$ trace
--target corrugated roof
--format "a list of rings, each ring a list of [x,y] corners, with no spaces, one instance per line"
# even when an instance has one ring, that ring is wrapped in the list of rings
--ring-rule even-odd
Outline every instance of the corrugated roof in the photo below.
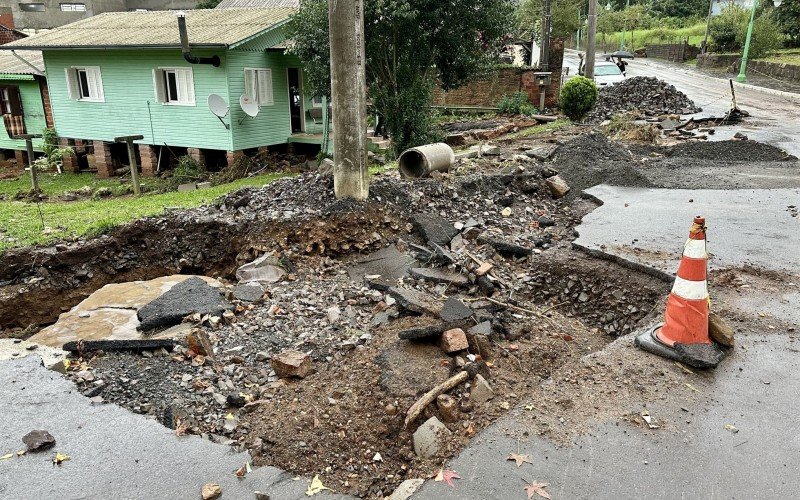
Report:
[[[223,0],[214,8],[219,9],[244,8],[275,8],[286,7],[299,8],[300,0]]]
[[[40,74],[9,51],[0,51],[0,75],[18,74],[31,75]],[[45,70],[41,51],[18,50],[14,52],[40,70]]]
[[[175,11],[151,11],[147,12],[124,12],[104,13],[35,35],[0,46],[0,49],[22,48],[35,49],[62,48],[135,47],[180,47],[180,40]],[[206,9],[185,11],[190,45],[194,47],[205,46],[228,46],[252,37],[288,19],[297,9],[284,7],[269,9]]]

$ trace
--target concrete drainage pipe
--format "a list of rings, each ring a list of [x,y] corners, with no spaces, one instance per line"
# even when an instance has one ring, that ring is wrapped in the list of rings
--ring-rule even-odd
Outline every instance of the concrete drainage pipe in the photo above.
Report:
[[[399,171],[404,178],[410,179],[428,176],[432,171],[447,171],[454,162],[455,158],[454,152],[450,146],[444,143],[435,143],[408,149],[401,154],[398,160]]]

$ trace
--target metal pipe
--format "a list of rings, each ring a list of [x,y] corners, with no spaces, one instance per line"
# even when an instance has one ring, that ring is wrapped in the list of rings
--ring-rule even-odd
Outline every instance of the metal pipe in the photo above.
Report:
[[[188,35],[186,24],[186,14],[183,12],[178,12],[177,14],[182,54],[185,60],[191,64],[210,64],[216,67],[220,67],[220,58],[216,55],[209,57],[199,57],[192,54],[189,46]]]
[[[454,162],[455,158],[454,152],[450,146],[444,143],[435,143],[407,149],[401,154],[398,160],[398,167],[401,174],[404,178],[411,179],[428,176],[432,171],[447,171]]]

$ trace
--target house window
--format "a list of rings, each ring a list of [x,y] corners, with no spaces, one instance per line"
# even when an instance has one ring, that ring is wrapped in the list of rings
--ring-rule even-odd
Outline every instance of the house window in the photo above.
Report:
[[[104,102],[104,95],[100,67],[72,67],[66,69],[66,75],[69,98],[75,100],[100,102]]]
[[[195,105],[195,99],[192,68],[159,68],[153,70],[154,89],[156,101],[164,104],[181,105]]]
[[[19,6],[20,10],[24,12],[45,12],[45,3],[20,3]]]
[[[60,6],[61,11],[68,12],[85,12],[86,10],[85,4],[81,3],[61,3]]]
[[[316,96],[312,98],[312,106],[316,108],[320,108],[323,107],[323,98],[320,96]]]
[[[254,68],[244,68],[245,84],[245,94],[260,106],[272,106],[274,103],[273,96],[272,73],[272,69]]]
[[[0,113],[2,116],[4,126],[9,137],[14,137],[18,135],[25,134],[26,130],[19,87],[15,86],[8,86],[4,87],[0,87]]]

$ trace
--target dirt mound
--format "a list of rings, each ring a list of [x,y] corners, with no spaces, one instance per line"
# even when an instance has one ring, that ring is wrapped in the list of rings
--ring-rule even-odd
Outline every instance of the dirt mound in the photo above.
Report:
[[[670,157],[691,158],[695,160],[711,160],[731,162],[778,161],[790,161],[797,160],[797,158],[774,146],[760,142],[752,141],[726,140],[728,141],[700,142],[692,142],[682,143],[666,149],[665,156]]]
[[[690,114],[702,111],[691,99],[671,85],[654,77],[632,77],[616,85],[601,89],[594,109],[589,116],[589,121],[598,122],[612,118],[616,114],[623,111],[637,111],[646,117],[673,114]]]

